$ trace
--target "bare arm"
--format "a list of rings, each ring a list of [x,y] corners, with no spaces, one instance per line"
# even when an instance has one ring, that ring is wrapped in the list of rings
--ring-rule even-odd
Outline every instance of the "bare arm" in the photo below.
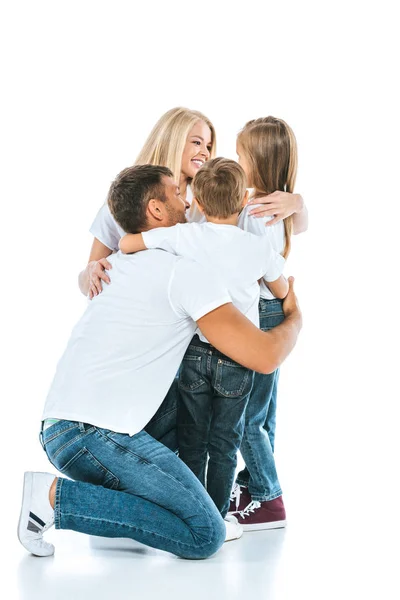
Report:
[[[96,295],[101,292],[102,288],[101,279],[109,284],[110,280],[104,269],[111,269],[111,264],[106,259],[112,252],[108,247],[103,244],[96,238],[94,238],[87,266],[79,275],[78,279],[79,287],[82,293],[91,299]]]
[[[283,304],[285,319],[283,323],[269,331],[263,332],[256,327],[231,304],[226,304],[218,308],[199,319],[197,323],[202,332],[213,346],[237,362],[250,369],[266,374],[271,373],[278,368],[294,347],[302,325],[302,318],[293,289],[293,278],[289,277],[289,292]]]
[[[121,238],[119,242],[119,247],[122,252],[126,254],[133,253],[140,251],[146,250],[147,246],[144,243],[142,234],[127,234]]]
[[[303,232],[307,231],[308,227],[308,211],[303,199],[302,196],[297,194],[298,198],[298,210],[293,213],[293,234],[296,235]]]
[[[278,279],[272,282],[269,282],[264,279],[265,283],[271,292],[277,299],[283,299],[288,295],[289,285],[287,280],[282,274]]]

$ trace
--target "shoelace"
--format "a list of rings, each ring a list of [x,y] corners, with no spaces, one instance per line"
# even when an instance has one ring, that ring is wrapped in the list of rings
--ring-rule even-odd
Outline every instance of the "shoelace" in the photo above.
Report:
[[[242,491],[239,484],[235,483],[234,487],[233,487],[231,492],[230,499],[231,502],[235,501],[236,510],[239,507],[240,503],[240,496],[242,493]]]
[[[251,501],[244,510],[239,512],[241,518],[245,518],[251,515],[249,514],[254,512],[261,507],[261,503],[257,501]]]

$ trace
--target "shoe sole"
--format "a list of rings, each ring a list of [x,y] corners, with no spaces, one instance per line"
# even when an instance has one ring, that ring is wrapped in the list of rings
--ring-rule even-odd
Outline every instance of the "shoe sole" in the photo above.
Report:
[[[287,523],[285,519],[281,521],[276,521],[267,523],[251,524],[245,525],[247,524],[241,524],[244,532],[254,531],[267,530],[282,528],[285,528]]]

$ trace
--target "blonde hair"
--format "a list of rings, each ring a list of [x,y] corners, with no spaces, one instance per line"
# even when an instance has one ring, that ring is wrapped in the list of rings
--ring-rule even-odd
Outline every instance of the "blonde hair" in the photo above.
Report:
[[[212,144],[210,154],[211,158],[215,157],[216,147],[216,136],[214,127],[210,120],[200,112],[187,109],[182,107],[178,107],[170,110],[161,117],[152,130],[136,160],[135,165],[149,164],[166,166],[173,172],[174,178],[179,185],[181,173],[181,165],[184,148],[190,131],[197,121],[202,120],[207,124],[211,131]]]
[[[297,172],[297,143],[293,131],[284,120],[270,116],[249,121],[239,133],[237,141],[248,163],[250,171],[248,185],[254,188],[253,198],[260,197],[278,190],[293,193]],[[286,240],[283,255],[286,259],[289,254],[291,245],[291,237],[293,229],[292,215],[284,219],[285,235]]]
[[[211,217],[223,218],[227,218],[236,213],[240,212],[246,192],[246,177],[243,168],[236,162],[232,160],[220,157],[207,162],[204,165],[197,173],[193,181],[193,192],[194,196],[204,210],[205,214]]]

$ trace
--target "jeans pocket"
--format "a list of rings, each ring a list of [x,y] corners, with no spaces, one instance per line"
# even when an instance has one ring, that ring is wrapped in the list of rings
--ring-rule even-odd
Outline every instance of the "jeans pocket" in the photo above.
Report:
[[[214,387],[217,392],[223,396],[233,398],[243,396],[249,394],[252,388],[254,372],[236,363],[222,359],[218,359],[216,370],[216,374]]]
[[[117,488],[119,484],[119,479],[108,469],[84,446],[64,464],[60,464],[60,460],[55,461],[59,464],[54,464],[59,471],[75,481],[81,481],[108,488],[113,489]]]
[[[201,371],[201,361],[202,357],[200,356],[185,355],[182,362],[179,374],[179,386],[183,389],[188,391],[192,391],[198,388],[205,383]]]
[[[284,319],[284,315],[282,307],[283,302],[277,299],[273,300],[260,299],[259,308],[260,326],[260,330],[267,331],[277,326],[282,323]]]

